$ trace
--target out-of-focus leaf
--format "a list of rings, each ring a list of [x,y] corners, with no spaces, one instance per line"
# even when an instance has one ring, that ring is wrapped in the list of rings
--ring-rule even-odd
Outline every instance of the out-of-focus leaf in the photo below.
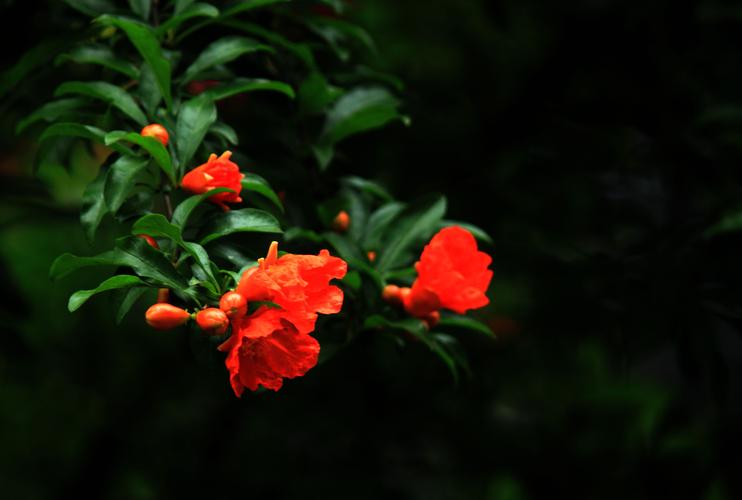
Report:
[[[142,126],[146,125],[147,121],[146,117],[136,102],[129,93],[117,86],[106,82],[73,82],[62,83],[55,91],[55,97],[68,94],[78,94],[87,96],[107,102],[118,109],[137,123]]]
[[[98,255],[90,257],[85,257],[77,256],[67,253],[61,255],[55,259],[50,268],[49,276],[51,280],[57,280],[76,270],[87,267],[98,266],[117,266],[126,265],[124,254],[116,249],[102,253]]]
[[[146,22],[149,18],[151,5],[152,0],[128,0],[129,5],[132,11],[136,14]]]
[[[161,93],[165,100],[168,109],[172,109],[172,100],[170,83],[171,81],[171,69],[170,62],[164,57],[158,40],[153,31],[148,25],[132,20],[126,18],[108,15],[104,15],[97,18],[96,21],[102,24],[118,27],[124,31],[129,39],[152,69],[154,73]]]
[[[179,10],[177,6],[173,16],[156,28],[157,34],[161,36],[169,30],[176,30],[183,23],[191,18],[200,17],[214,18],[219,16],[219,10],[211,4],[199,2],[187,6]]]
[[[274,51],[271,47],[263,44],[253,39],[236,36],[231,36],[220,39],[210,44],[185,71],[182,78],[183,83],[187,83],[196,77],[200,73],[207,69],[220,64],[224,64],[234,60],[245,54],[252,53],[258,51]]]
[[[438,324],[439,327],[448,328],[446,327],[457,328],[461,328],[476,331],[496,339],[495,335],[489,327],[483,323],[473,318],[467,316],[447,314],[442,316]]]
[[[110,278],[102,282],[99,286],[94,289],[77,291],[69,297],[68,310],[72,312],[76,311],[80,307],[92,296],[99,293],[116,289],[127,288],[144,284],[140,278],[130,275],[118,275]]]
[[[66,4],[84,14],[93,17],[106,13],[115,12],[117,8],[113,1],[107,0],[64,0]]]
[[[239,78],[227,84],[217,86],[203,93],[215,101],[235,95],[243,93],[264,90],[274,91],[282,93],[293,99],[295,95],[293,89],[287,84],[281,82],[262,79],[253,79]]]
[[[66,98],[48,102],[18,122],[16,129],[17,134],[22,133],[27,127],[40,120],[51,122],[56,121],[61,118],[70,116],[87,101],[83,98]]]
[[[17,63],[4,72],[0,73],[0,99],[12,89],[17,88],[18,84],[33,71],[46,64],[57,54],[65,49],[66,43],[59,40],[46,40],[25,53]]]
[[[230,126],[225,123],[221,122],[216,122],[210,127],[208,132],[224,139],[228,143],[234,145],[239,145],[239,139],[235,130]]]
[[[192,196],[184,200],[175,208],[171,221],[182,230],[186,227],[187,222],[194,209],[210,196],[224,192],[233,192],[232,190],[225,188],[217,188],[205,193]]]
[[[322,38],[328,43],[340,60],[344,61],[348,61],[350,57],[350,51],[348,48],[348,41],[353,40],[357,41],[366,49],[372,53],[376,53],[376,48],[373,40],[367,32],[361,27],[343,20],[336,19],[332,19],[325,17],[311,17],[307,22],[307,26],[315,33]]]
[[[234,2],[232,6],[225,8],[221,16],[224,18],[236,15],[243,12],[270,5],[289,1],[291,0],[239,0],[241,1]]]
[[[446,209],[446,199],[442,196],[430,197],[412,204],[403,210],[392,219],[387,232],[378,250],[379,254],[377,262],[377,269],[382,273],[401,265],[400,259],[404,251],[408,249],[420,239],[428,237],[432,234],[445,213]]]
[[[212,224],[206,230],[207,235],[199,242],[204,245],[214,240],[234,233],[243,232],[281,233],[282,230],[278,221],[274,216],[265,211],[251,208],[236,210],[230,210],[214,220]]]
[[[200,95],[188,101],[181,105],[178,115],[175,137],[178,155],[181,167],[181,171],[186,168],[209,129],[216,120],[217,114],[213,101],[205,95]]]
[[[286,242],[297,240],[301,241],[302,240],[310,241],[314,243],[322,243],[325,241],[323,237],[314,231],[298,227],[292,227],[285,231],[283,238]]]
[[[195,0],[175,0],[175,4],[174,11],[175,15],[177,15],[181,13],[187,9],[190,5],[194,3]]]
[[[477,226],[472,224],[458,221],[448,220],[442,220],[438,228],[439,229],[446,227],[454,226],[458,226],[470,232],[477,239],[481,241],[485,242],[489,244],[493,244],[492,238],[483,230]]]
[[[83,195],[82,202],[82,208],[80,220],[88,240],[92,242],[98,227],[106,213],[108,212],[104,199],[104,189],[106,174],[102,169],[94,181],[87,186]]]
[[[74,123],[68,123],[64,122],[54,124],[49,127],[43,132],[39,138],[39,142],[43,143],[47,140],[53,137],[63,136],[70,137],[77,137],[92,140],[104,144],[105,142],[105,132],[96,127]],[[112,145],[111,148],[119,153],[127,155],[134,155],[133,150],[121,145]]]
[[[137,144],[148,152],[168,177],[173,186],[177,185],[175,173],[169,153],[163,144],[152,137],[146,137],[134,132],[112,131],[105,135],[105,145],[112,145],[123,140]]]
[[[138,68],[128,61],[118,58],[114,52],[108,47],[101,45],[84,45],[76,48],[69,52],[60,55],[55,59],[55,64],[58,65],[66,61],[72,61],[79,64],[97,64],[123,74],[128,77],[134,79],[138,78],[139,73]]]
[[[144,62],[142,65],[140,75],[138,87],[137,89],[139,97],[145,109],[150,115],[154,115],[158,105],[162,99],[162,94],[159,88],[156,76],[154,72],[148,63]]]
[[[390,202],[383,205],[371,214],[368,220],[362,240],[362,247],[373,250],[380,248],[382,239],[391,221],[405,208],[404,204],[397,202]]]
[[[259,175],[251,173],[246,173],[241,181],[243,190],[257,192],[268,199],[282,212],[285,210],[279,197],[273,190],[267,181]]]
[[[242,31],[248,34],[256,36],[269,42],[273,46],[281,48],[292,54],[300,60],[309,68],[313,69],[317,67],[311,48],[306,44],[293,42],[281,35],[256,24],[232,19],[228,19],[220,22],[220,24]]]
[[[312,71],[301,84],[298,90],[298,98],[300,110],[304,114],[314,114],[322,112],[328,106],[337,100],[343,93],[343,89],[329,84],[326,78],[319,71]]]
[[[133,305],[140,299],[142,295],[146,293],[151,288],[145,287],[132,287],[127,290],[121,302],[117,311],[115,320],[116,324],[120,324]]]
[[[742,230],[742,211],[730,213],[723,217],[716,223],[702,233],[705,238],[709,238],[721,234],[738,231]]]
[[[385,188],[376,182],[356,176],[349,176],[340,180],[345,185],[352,187],[376,197],[385,202],[393,201],[393,198]]]
[[[104,197],[106,205],[112,214],[116,214],[123,203],[129,196],[139,173],[148,165],[149,159],[134,156],[122,155],[111,166],[106,177],[104,189]]]

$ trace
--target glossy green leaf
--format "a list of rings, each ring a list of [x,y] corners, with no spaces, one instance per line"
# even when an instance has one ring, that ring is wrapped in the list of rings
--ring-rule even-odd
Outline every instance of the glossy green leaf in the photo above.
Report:
[[[59,136],[76,137],[92,140],[105,145],[105,132],[96,127],[74,123],[67,123],[63,122],[54,124],[49,127],[43,132],[39,138],[39,142],[43,142],[50,138]],[[125,155],[135,155],[132,150],[122,145],[114,144],[111,149]]]
[[[237,210],[231,210],[214,219],[214,222],[206,229],[207,235],[199,242],[203,245],[214,240],[234,233],[243,232],[282,233],[278,220],[269,213],[262,210],[250,208]]]
[[[237,2],[233,2],[232,6],[225,8],[222,14],[224,18],[228,17],[259,8],[279,3],[284,3],[291,0],[238,0]]]
[[[411,246],[432,235],[446,211],[446,199],[442,196],[428,198],[412,204],[403,210],[395,217],[391,221],[387,232],[379,249],[379,256],[377,262],[377,269],[382,272],[392,269],[401,265],[400,259]]]
[[[146,125],[147,121],[146,117],[139,106],[129,93],[117,86],[106,82],[73,82],[65,82],[57,88],[55,92],[55,97],[68,94],[78,94],[87,96],[107,102],[118,109],[137,123],[142,126]]]
[[[243,55],[259,51],[266,51],[273,52],[272,48],[253,39],[236,36],[231,36],[220,39],[210,44],[184,72],[182,80],[185,83],[190,81],[203,71],[217,65],[227,63],[236,59]]]
[[[489,244],[493,244],[492,238],[483,230],[477,226],[472,224],[458,221],[448,220],[443,220],[437,229],[441,229],[445,227],[456,226],[462,227],[471,233],[477,239],[481,241],[485,242]]]
[[[134,132],[112,131],[105,135],[105,145],[113,145],[120,141],[127,141],[138,145],[148,152],[168,177],[173,186],[177,185],[177,182],[173,165],[168,150],[157,140],[151,137],[146,137]]]
[[[245,173],[241,182],[243,190],[257,192],[271,201],[282,212],[285,210],[279,197],[264,178],[254,173]]]
[[[224,192],[233,192],[232,190],[225,188],[217,188],[205,193],[189,197],[184,200],[175,208],[171,221],[182,230],[186,227],[187,222],[193,210],[206,200],[213,195]]]
[[[130,195],[138,176],[149,163],[149,159],[133,156],[123,155],[111,165],[106,178],[104,189],[104,198],[107,208],[112,214],[116,214],[124,202]]]
[[[182,104],[179,111],[176,127],[176,147],[181,167],[181,170],[187,167],[212,124],[216,121],[217,114],[216,109],[212,100],[206,96],[201,95]]]
[[[136,274],[143,278],[149,278],[157,285],[180,291],[186,295],[193,294],[189,291],[187,281],[174,267],[167,257],[161,252],[151,247],[144,239],[132,236],[118,239],[116,243],[124,264],[132,268]]]
[[[209,129],[209,133],[222,138],[228,143],[232,145],[239,145],[239,139],[235,130],[230,126],[225,123],[221,122],[215,122]]]
[[[149,65],[154,73],[161,93],[165,100],[168,109],[172,109],[171,80],[171,69],[170,62],[164,57],[159,43],[153,31],[148,25],[132,20],[126,18],[108,15],[104,15],[96,19],[96,21],[103,24],[117,27],[124,31],[129,39]]]
[[[82,45],[67,53],[62,54],[56,58],[55,64],[58,65],[66,61],[72,61],[79,64],[94,64],[102,66],[123,74],[132,79],[138,78],[139,70],[133,64],[128,61],[118,58],[114,52],[108,47],[101,45]]]
[[[121,301],[115,317],[116,324],[120,324],[136,302],[151,288],[145,287],[136,287],[136,286],[124,291],[126,292]]]
[[[227,84],[217,86],[203,93],[213,100],[218,100],[242,93],[265,90],[279,92],[291,98],[295,96],[293,89],[287,84],[281,82],[262,79],[254,79],[238,78]]]
[[[65,98],[49,102],[34,111],[18,122],[15,130],[17,134],[21,133],[31,125],[41,120],[52,122],[63,118],[67,118],[74,115],[76,110],[83,106],[87,101],[83,98]]]
[[[72,272],[85,267],[102,266],[117,266],[126,265],[125,259],[123,254],[117,250],[111,250],[92,257],[85,257],[77,256],[67,253],[61,255],[55,259],[50,268],[49,277],[52,280],[57,280],[62,278]]]
[[[69,298],[68,305],[68,310],[72,312],[76,311],[80,307],[90,298],[94,295],[99,293],[116,289],[127,288],[144,284],[140,278],[130,275],[118,275],[110,278],[102,282],[99,286],[94,289],[77,291]]]
[[[156,28],[156,32],[161,36],[169,30],[176,30],[182,24],[188,20],[194,18],[199,17],[214,18],[219,16],[219,10],[211,4],[199,2],[192,4],[178,10],[176,6],[175,14],[166,21]]]
[[[153,0],[128,0],[129,5],[132,11],[136,14],[142,19],[146,22],[149,19],[151,4]]]
[[[137,94],[145,109],[149,115],[154,116],[158,106],[162,99],[162,94],[159,88],[156,76],[150,65],[144,62],[141,67],[139,82],[137,89]]]
[[[495,339],[495,335],[489,327],[483,323],[473,318],[462,315],[444,314],[438,324],[439,327],[446,328],[448,327],[453,328],[459,328],[471,330],[484,334]]]
[[[102,170],[94,181],[89,184],[85,190],[82,199],[82,208],[80,220],[88,240],[92,242],[98,227],[106,213],[108,213],[106,205],[104,201],[104,194],[103,192],[105,183],[106,173]]]

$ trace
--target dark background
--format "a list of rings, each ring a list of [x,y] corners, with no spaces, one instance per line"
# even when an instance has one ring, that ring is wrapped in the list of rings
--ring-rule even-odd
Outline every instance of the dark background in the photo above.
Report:
[[[174,498],[182,496],[276,498],[526,499],[531,498],[736,498],[742,440],[742,300],[739,232],[707,233],[722,217],[742,210],[742,109],[741,8],[733,2],[483,0],[411,2],[355,1],[349,15],[372,33],[380,50],[375,65],[400,76],[406,85],[402,95],[413,126],[396,125],[345,141],[335,169],[380,180],[401,200],[434,191],[447,193],[451,218],[470,221],[486,229],[494,238],[492,305],[480,315],[499,334],[497,342],[462,334],[475,376],[455,387],[443,364],[417,344],[400,351],[371,333],[279,392],[233,397],[223,366],[208,367],[194,356],[187,337],[144,329],[140,310],[116,327],[106,298],[98,298],[72,316],[65,309],[69,292],[94,282],[95,270],[53,285],[47,278],[49,263],[61,252],[92,254],[79,228],[75,201],[94,171],[84,164],[71,174],[47,170],[38,180],[29,176],[32,144],[11,134],[14,123],[24,112],[24,99],[3,106],[0,166],[0,281],[0,490],[18,499],[90,495],[94,498]],[[3,68],[60,25],[61,2],[22,2],[2,1]]]

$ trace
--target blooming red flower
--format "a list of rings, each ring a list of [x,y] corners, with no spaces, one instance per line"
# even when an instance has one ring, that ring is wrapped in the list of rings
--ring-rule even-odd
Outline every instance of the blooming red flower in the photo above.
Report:
[[[416,268],[418,276],[409,293],[403,295],[404,306],[410,315],[422,318],[441,308],[449,309],[461,315],[468,310],[482,307],[490,302],[485,293],[492,277],[492,271],[487,268],[492,260],[489,255],[478,250],[476,240],[470,232],[458,226],[450,226],[439,231],[425,247]]]
[[[241,181],[244,176],[240,171],[238,166],[230,160],[232,152],[226,151],[219,157],[212,153],[207,162],[189,171],[183,178],[181,185],[184,189],[195,194],[202,194],[217,188],[227,188],[235,192],[222,192],[209,197],[209,201],[218,204],[226,211],[230,210],[226,203],[238,203],[242,201],[240,194],[242,187]]]
[[[230,373],[230,382],[235,393],[239,397],[246,388],[254,391],[260,386],[274,390],[280,389],[284,379],[302,376],[317,363],[320,345],[309,333],[313,331],[318,313],[329,314],[340,312],[343,300],[343,291],[329,283],[331,279],[343,277],[347,271],[347,264],[341,259],[329,255],[328,250],[322,250],[317,256],[288,254],[278,257],[277,243],[273,241],[265,259],[259,259],[259,265],[244,272],[235,291],[230,293],[224,305],[232,314],[232,336],[218,349],[229,353],[224,361]],[[279,307],[262,305],[252,315],[238,314],[236,308],[227,307],[235,297],[239,298],[240,302],[269,301]]]
[[[245,317],[233,324],[233,335],[218,348],[228,352],[225,363],[230,375],[230,383],[235,393],[239,398],[246,387],[254,392],[260,386],[277,391],[282,385],[284,378],[292,378],[302,376],[317,363],[320,347],[316,339],[307,334],[302,334],[285,316],[284,311],[263,306],[250,316]]]
[[[259,267],[246,270],[235,290],[250,303],[254,301],[269,301],[281,306],[285,313],[285,317],[302,333],[308,333],[312,331],[317,318],[317,313],[332,314],[340,311],[343,301],[343,291],[337,287],[328,284],[330,280],[343,278],[347,271],[347,263],[340,258],[331,256],[327,250],[322,250],[317,256],[286,254],[278,258],[277,253],[277,242],[272,242],[266,259],[259,259]]]

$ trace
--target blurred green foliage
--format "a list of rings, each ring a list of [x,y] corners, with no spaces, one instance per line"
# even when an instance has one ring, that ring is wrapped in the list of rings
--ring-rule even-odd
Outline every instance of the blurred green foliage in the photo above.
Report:
[[[738,56],[739,8],[728,2],[502,1],[355,2],[346,10],[376,38],[373,62],[402,77],[405,112],[413,123],[347,139],[336,155],[337,172],[374,178],[408,199],[433,190],[447,192],[452,219],[473,221],[494,237],[494,302],[484,318],[500,339],[494,344],[472,332],[456,332],[469,353],[472,376],[454,387],[444,366],[416,342],[401,351],[391,336],[362,335],[331,360],[278,392],[235,399],[226,384],[220,360],[195,358],[197,339],[142,329],[143,306],[116,327],[106,297],[93,298],[82,313],[67,314],[66,299],[74,289],[94,287],[100,280],[94,271],[53,285],[46,276],[52,259],[63,251],[92,255],[76,219],[81,187],[95,175],[88,151],[79,151],[70,174],[44,165],[36,179],[30,176],[33,146],[11,135],[16,119],[32,110],[33,94],[3,102],[0,215],[0,275],[5,286],[0,347],[0,490],[18,498],[163,498],[234,493],[259,498],[551,498],[736,498],[739,494],[742,399],[742,270],[737,261],[742,235],[732,222],[742,208],[742,62]],[[62,2],[46,2],[46,9],[6,0],[2,20],[6,30],[23,19],[27,29],[4,43],[4,68],[16,63],[17,47],[31,48],[44,34],[75,31]],[[265,137],[252,127],[248,110],[238,130],[248,149]],[[43,66],[23,86],[44,95]],[[300,187],[282,178],[289,195],[302,196]]]

